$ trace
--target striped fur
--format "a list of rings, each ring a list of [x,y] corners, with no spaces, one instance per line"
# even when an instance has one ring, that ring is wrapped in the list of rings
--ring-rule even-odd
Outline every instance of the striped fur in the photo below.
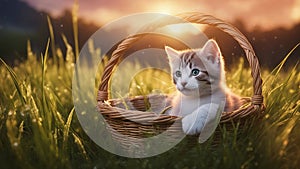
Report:
[[[227,92],[226,95],[226,102],[224,110],[226,112],[231,112],[238,109],[243,103],[240,97],[230,92]]]

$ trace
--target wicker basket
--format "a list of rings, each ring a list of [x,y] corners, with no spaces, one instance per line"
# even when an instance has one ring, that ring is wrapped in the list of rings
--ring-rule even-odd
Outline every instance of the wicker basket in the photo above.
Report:
[[[109,91],[108,93],[109,82],[114,68],[119,63],[120,59],[125,57],[125,52],[138,40],[147,34],[142,33],[131,36],[125,39],[118,45],[117,49],[113,51],[112,56],[108,62],[103,72],[101,84],[100,84],[97,98],[99,111],[105,118],[109,124],[107,128],[111,131],[113,138],[121,144],[121,146],[130,150],[131,145],[138,146],[142,146],[138,139],[156,135],[166,130],[171,130],[170,137],[176,137],[176,133],[182,132],[181,125],[181,117],[165,115],[158,115],[154,112],[145,111],[147,106],[145,100],[152,100],[152,102],[157,102],[151,104],[152,110],[158,108],[167,96],[163,95],[157,95],[153,94],[147,97],[143,96],[138,96],[133,98],[111,99],[108,98]],[[262,80],[260,76],[260,69],[258,60],[250,43],[241,32],[231,25],[212,16],[199,13],[185,13],[177,15],[180,18],[188,22],[200,24],[207,24],[216,27],[232,36],[239,44],[243,48],[252,71],[251,72],[253,79],[253,97],[244,100],[249,104],[233,112],[222,112],[220,123],[230,123],[249,118],[259,115],[264,109],[262,91]],[[124,101],[132,105],[128,110],[120,103]],[[154,26],[162,26],[161,22]],[[123,135],[129,136],[129,139]]]

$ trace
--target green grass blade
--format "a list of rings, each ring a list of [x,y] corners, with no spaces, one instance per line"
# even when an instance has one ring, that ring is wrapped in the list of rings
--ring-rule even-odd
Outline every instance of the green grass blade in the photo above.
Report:
[[[64,125],[63,140],[64,144],[67,144],[68,136],[69,136],[69,132],[73,116],[75,110],[74,106],[70,112],[65,125]]]
[[[42,95],[42,107],[44,115],[45,120],[48,125],[47,124],[48,131],[51,131],[51,114],[50,114],[48,109],[46,96],[45,91],[45,76],[47,68],[47,64],[48,52],[50,43],[50,39],[49,38],[46,47],[45,54],[41,56],[42,64],[42,81],[41,85]]]
[[[278,65],[273,69],[268,77],[267,76],[265,81],[264,79],[264,84],[268,82],[269,79],[273,76],[274,76],[272,83],[274,83],[274,78],[275,80],[281,70],[283,66],[286,62],[287,60],[290,56],[297,48],[300,44],[299,42],[297,45],[295,45],[280,63],[279,65]]]
[[[51,21],[49,16],[47,16],[47,19],[50,36],[51,42],[51,48],[53,59],[54,65],[57,65],[57,61],[56,52],[55,40],[53,28]]]
[[[299,42],[294,48],[293,46],[293,48],[282,61],[278,66],[279,66],[279,67],[276,72],[275,75],[276,77],[282,68],[284,64],[290,56],[296,49],[300,44]]]
[[[81,151],[81,152],[83,155],[86,161],[87,160],[88,160],[87,152],[86,151],[83,144],[82,140],[74,133],[72,133],[73,139],[74,137],[75,142],[79,147]]]
[[[27,105],[26,104],[26,101],[21,89],[19,81],[16,75],[16,74],[11,67],[9,67],[0,57],[0,60],[6,69],[9,73],[13,81],[15,87],[17,91],[19,97],[23,106]]]

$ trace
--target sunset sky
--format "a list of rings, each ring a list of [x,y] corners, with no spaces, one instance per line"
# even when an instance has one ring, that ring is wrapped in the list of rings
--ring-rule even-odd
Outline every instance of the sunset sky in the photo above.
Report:
[[[143,0],[78,0],[79,4],[79,16],[87,20],[102,25],[120,17],[141,12],[161,12],[171,14],[175,14],[183,12],[191,12],[195,11],[213,15],[218,18],[228,21],[233,21],[237,19],[243,20],[248,28],[251,29],[257,27],[265,29],[271,29],[280,26],[289,27],[296,23],[300,22],[300,0],[242,0],[226,0],[228,1],[212,0],[154,0],[149,1]],[[72,8],[74,0],[23,0],[36,9],[46,11],[55,16],[61,15],[64,10]]]

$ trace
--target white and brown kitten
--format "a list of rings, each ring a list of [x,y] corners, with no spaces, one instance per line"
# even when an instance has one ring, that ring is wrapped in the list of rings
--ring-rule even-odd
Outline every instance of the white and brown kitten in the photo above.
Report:
[[[220,108],[227,112],[232,111],[240,107],[240,98],[236,95],[230,92],[230,90],[226,87],[225,76],[224,63],[220,49],[215,40],[208,40],[202,49],[191,49],[182,51],[178,51],[166,45],[165,50],[168,56],[173,81],[178,91],[172,102],[172,109],[169,114],[183,117],[182,123],[184,132],[187,134],[198,134],[202,132],[209,123],[217,123],[220,118],[221,113]],[[218,116],[216,113],[211,111],[219,111]],[[215,113],[215,115],[208,114],[210,113]],[[213,129],[217,126],[214,124]],[[219,106],[223,103],[223,106]]]

